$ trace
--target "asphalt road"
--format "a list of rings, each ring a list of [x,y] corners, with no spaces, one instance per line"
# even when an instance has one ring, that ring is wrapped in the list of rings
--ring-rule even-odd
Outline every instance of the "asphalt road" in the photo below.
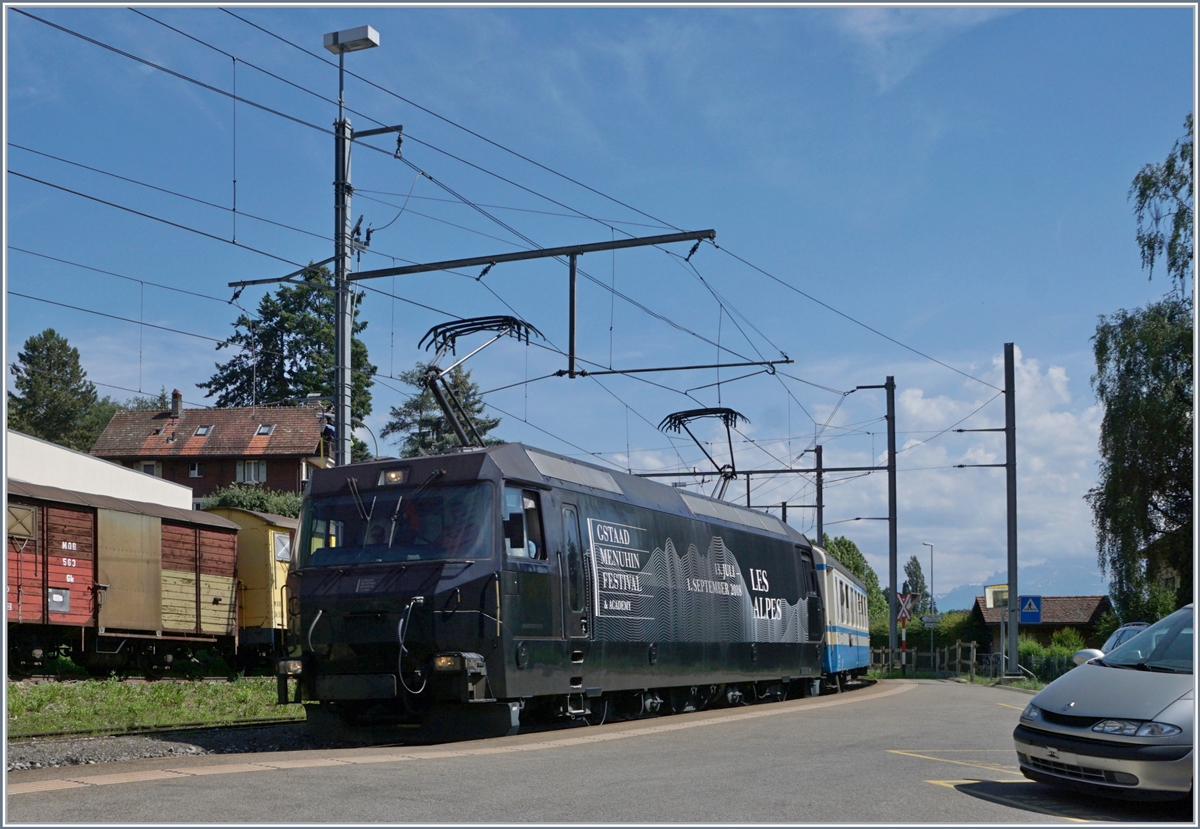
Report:
[[[1025,780],[1017,768],[1011,733],[1028,696],[1018,691],[931,680],[885,682],[833,696],[435,746],[384,746],[261,754],[149,759],[82,768],[17,771],[8,773],[5,823],[416,823],[420,822],[647,823],[1052,823],[1084,820],[1192,822],[1191,806],[1126,805],[1068,794]]]

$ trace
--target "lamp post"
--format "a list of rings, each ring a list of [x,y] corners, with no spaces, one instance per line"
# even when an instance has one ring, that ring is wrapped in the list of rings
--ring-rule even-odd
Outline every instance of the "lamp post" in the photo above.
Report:
[[[335,463],[339,466],[350,463],[352,426],[351,415],[351,346],[353,326],[353,306],[348,277],[351,261],[351,221],[350,151],[352,132],[350,122],[344,117],[344,53],[372,48],[379,45],[379,35],[371,26],[362,27],[324,34],[324,47],[339,58],[338,119],[335,124],[335,226],[334,230],[336,311],[335,320]]]
[[[929,585],[930,603],[930,616],[936,616],[936,611],[935,602],[933,596],[933,571],[934,567],[933,548],[933,544],[928,542],[922,542],[923,546],[927,546],[930,548],[931,560]],[[930,635],[931,659],[933,659],[934,647],[934,636],[933,627],[931,624],[930,631]]]

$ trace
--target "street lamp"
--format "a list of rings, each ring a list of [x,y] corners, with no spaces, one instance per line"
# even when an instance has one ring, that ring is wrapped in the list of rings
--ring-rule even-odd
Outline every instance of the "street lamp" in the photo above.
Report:
[[[324,34],[324,47],[339,58],[338,120],[335,124],[335,229],[335,282],[336,304],[335,329],[335,462],[339,467],[351,461],[351,348],[353,325],[353,308],[348,277],[351,259],[351,221],[350,151],[352,132],[350,123],[344,116],[344,53],[368,49],[379,45],[379,34],[370,25]]]
[[[931,560],[929,585],[930,601],[930,616],[936,616],[936,609],[933,591],[933,570],[934,566],[933,549],[933,543],[922,542],[923,546],[927,546],[930,548]],[[933,658],[934,646],[934,639],[933,626],[931,623],[930,630],[930,637],[931,659]]]

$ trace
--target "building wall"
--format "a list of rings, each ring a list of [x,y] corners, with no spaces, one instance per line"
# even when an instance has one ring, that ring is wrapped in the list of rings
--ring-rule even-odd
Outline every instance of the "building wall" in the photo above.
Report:
[[[9,478],[25,482],[91,494],[117,496],[132,500],[186,509],[192,508],[192,487],[186,483],[186,466],[183,480],[159,479],[115,463],[75,451],[10,430],[6,432],[6,455]]]
[[[302,493],[304,484],[301,479],[303,459],[294,457],[245,459],[214,457],[189,457],[185,458],[165,458],[160,460],[162,479],[189,487],[193,493],[188,505],[190,509],[193,500],[205,498],[218,489],[227,486],[237,481],[237,464],[239,460],[265,460],[267,464],[267,475],[264,484],[267,488],[288,492]],[[202,473],[200,477],[189,477],[191,463],[200,463]],[[151,461],[135,461],[130,464],[133,470],[140,470],[142,463]]]

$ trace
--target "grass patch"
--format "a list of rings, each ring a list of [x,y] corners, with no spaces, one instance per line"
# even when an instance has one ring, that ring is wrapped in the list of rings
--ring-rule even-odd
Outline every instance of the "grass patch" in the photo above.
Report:
[[[989,686],[1002,686],[1037,691],[1045,687],[1046,683],[1024,677],[1018,679],[1008,678],[1003,681],[976,674],[973,684]],[[948,676],[939,676],[927,671],[918,671],[914,673],[911,669],[905,674],[898,670],[889,672],[877,669],[872,669],[867,673],[871,679],[925,679],[952,678]],[[961,673],[956,678],[967,682],[970,676],[966,673]]]
[[[270,677],[248,677],[229,682],[127,682],[118,678],[79,682],[7,683],[8,734],[10,738],[60,731],[91,731],[116,733],[145,727],[199,724],[215,725],[248,719],[287,719],[302,716],[302,706],[293,704],[280,706],[276,704],[276,680]]]

